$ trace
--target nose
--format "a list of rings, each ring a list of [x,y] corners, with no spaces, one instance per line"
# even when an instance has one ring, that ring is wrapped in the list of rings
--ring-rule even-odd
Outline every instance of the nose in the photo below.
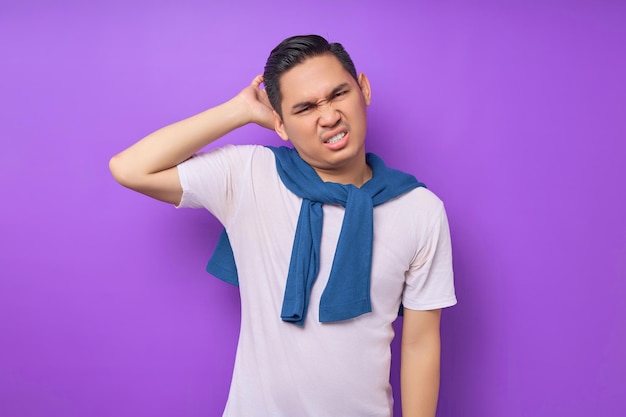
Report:
[[[340,114],[332,105],[332,103],[326,103],[318,107],[320,114],[319,120],[320,126],[325,127],[333,127],[339,122],[341,118]]]

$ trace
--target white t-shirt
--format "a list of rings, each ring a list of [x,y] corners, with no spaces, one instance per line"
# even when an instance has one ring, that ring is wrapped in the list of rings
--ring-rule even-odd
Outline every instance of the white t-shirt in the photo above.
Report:
[[[442,202],[428,189],[418,188],[374,208],[374,234],[371,285],[372,312],[352,319],[333,323],[320,323],[318,318],[320,297],[327,282],[344,214],[344,207],[325,204],[319,274],[313,287],[304,327],[281,321],[280,315],[294,236],[302,200],[284,186],[277,173],[273,151],[261,146],[235,146],[229,145],[194,157],[178,166],[183,195],[179,207],[207,208],[226,227],[237,265],[241,295],[242,321],[232,382],[224,417],[388,417],[392,415],[393,402],[389,380],[390,364],[390,344],[394,335],[392,323],[396,318],[401,300],[408,309],[427,310],[455,305],[450,238],[447,219]]]

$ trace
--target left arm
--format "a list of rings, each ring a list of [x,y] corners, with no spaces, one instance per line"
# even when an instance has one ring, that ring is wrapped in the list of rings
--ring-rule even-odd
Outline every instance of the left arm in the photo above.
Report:
[[[402,411],[403,417],[434,417],[436,412],[439,391],[440,369],[440,325],[441,309],[425,311],[418,311],[405,308],[404,313],[401,346],[401,389]]]

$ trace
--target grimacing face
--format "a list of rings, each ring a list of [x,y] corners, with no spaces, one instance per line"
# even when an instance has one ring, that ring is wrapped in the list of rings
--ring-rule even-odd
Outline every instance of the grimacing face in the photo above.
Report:
[[[308,59],[281,75],[280,80],[282,118],[275,112],[275,130],[283,140],[290,140],[301,157],[314,168],[322,180],[344,183],[355,183],[354,177],[359,175],[366,169],[364,145],[367,125],[366,108],[370,103],[371,93],[369,82],[364,74],[358,75],[358,82],[345,70],[337,58],[330,53]]]

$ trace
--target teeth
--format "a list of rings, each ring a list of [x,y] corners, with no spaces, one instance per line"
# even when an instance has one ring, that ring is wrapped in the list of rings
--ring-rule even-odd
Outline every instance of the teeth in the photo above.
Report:
[[[325,142],[330,144],[335,143],[341,140],[345,135],[345,133],[343,132],[332,137]]]

